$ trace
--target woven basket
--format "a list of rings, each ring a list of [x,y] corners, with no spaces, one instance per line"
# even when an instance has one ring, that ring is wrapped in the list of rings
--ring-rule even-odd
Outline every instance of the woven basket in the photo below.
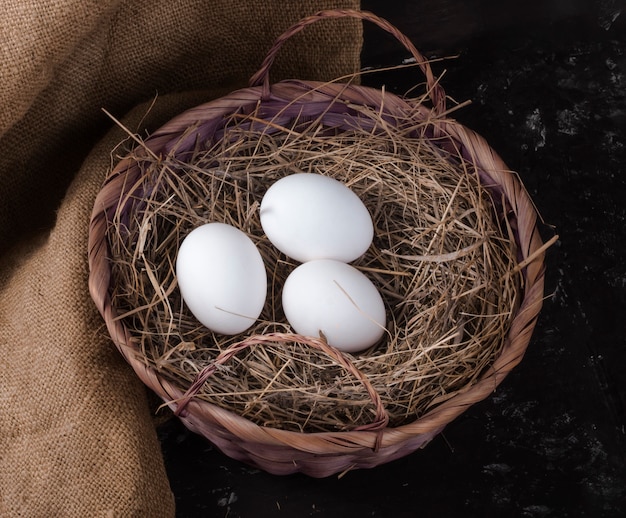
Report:
[[[182,155],[199,142],[219,134],[223,121],[232,113],[266,113],[270,118],[287,105],[298,107],[299,112],[322,120],[326,113],[336,121],[342,107],[362,105],[381,111],[391,122],[397,114],[409,113],[426,129],[424,135],[447,153],[456,153],[461,159],[474,164],[482,183],[488,186],[494,200],[501,200],[500,213],[505,215],[516,243],[517,269],[522,279],[520,301],[514,314],[501,352],[493,364],[470,386],[431,409],[415,421],[390,428],[382,402],[366,378],[340,353],[320,340],[309,339],[309,345],[321,349],[363,383],[376,408],[375,416],[371,423],[352,430],[306,433],[258,425],[228,409],[222,408],[194,396],[203,383],[238,352],[267,340],[290,340],[290,336],[250,336],[229,348],[201,372],[193,384],[174,383],[142,360],[138,342],[124,324],[111,300],[112,277],[107,233],[111,229],[110,215],[126,202],[129,190],[139,182],[140,171],[136,166],[137,153],[121,160],[108,176],[96,200],[91,218],[89,238],[90,293],[104,319],[113,342],[142,381],[162,398],[189,429],[204,436],[229,456],[275,474],[304,473],[318,478],[352,469],[373,467],[406,455],[424,446],[470,406],[488,397],[522,358],[528,345],[543,301],[544,251],[550,243],[543,244],[539,234],[535,208],[524,187],[482,137],[447,117],[445,92],[434,76],[428,63],[407,38],[387,22],[370,13],[350,10],[323,11],[302,20],[277,39],[259,70],[251,79],[251,86],[189,110],[168,122],[144,141],[141,151],[157,157],[175,153]],[[393,35],[411,52],[425,76],[430,106],[367,87],[336,82],[326,84],[293,80],[270,84],[269,71],[274,59],[284,42],[307,26],[321,19],[352,17],[372,22]]]

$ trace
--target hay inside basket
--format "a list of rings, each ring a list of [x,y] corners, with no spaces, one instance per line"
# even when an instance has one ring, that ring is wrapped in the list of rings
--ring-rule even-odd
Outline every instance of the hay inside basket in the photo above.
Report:
[[[521,278],[515,241],[496,191],[481,183],[476,165],[443,146],[434,146],[427,119],[417,124],[412,114],[394,118],[366,106],[343,106],[342,116],[310,115],[286,105],[271,117],[257,111],[231,114],[214,136],[196,140],[190,151],[177,154],[175,142],[167,156],[153,156],[140,146],[128,156],[140,170],[138,179],[108,218],[107,238],[111,265],[111,303],[135,344],[141,361],[184,391],[195,382],[194,396],[229,410],[261,426],[304,432],[362,430],[378,419],[393,427],[412,422],[434,407],[470,387],[488,369],[504,347],[513,314],[519,306]],[[282,284],[297,263],[278,252],[262,233],[258,207],[267,188],[280,177],[299,172],[313,172],[337,178],[351,188],[368,207],[376,229],[373,245],[353,265],[365,273],[380,290],[387,309],[388,329],[381,342],[359,354],[328,354],[327,349],[316,345],[320,338],[294,335],[284,317],[280,301]],[[187,309],[178,291],[174,266],[180,241],[195,227],[211,221],[225,222],[244,230],[259,248],[268,273],[268,298],[258,323],[241,336],[219,336],[200,325]],[[420,98],[413,103],[416,110],[423,104]]]

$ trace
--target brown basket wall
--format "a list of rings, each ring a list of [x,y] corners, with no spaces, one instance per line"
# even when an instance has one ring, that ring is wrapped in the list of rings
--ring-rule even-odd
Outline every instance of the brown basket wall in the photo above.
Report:
[[[90,293],[105,321],[112,340],[143,382],[160,396],[178,415],[188,428],[206,437],[227,455],[276,474],[301,472],[317,478],[351,469],[372,467],[403,456],[425,445],[471,405],[486,398],[521,360],[529,343],[543,301],[544,251],[546,247],[539,235],[536,209],[518,177],[511,172],[483,138],[446,116],[446,94],[433,75],[428,63],[407,38],[385,21],[370,13],[344,10],[322,11],[303,20],[279,37],[249,87],[194,108],[173,119],[151,135],[134,154],[120,161],[108,176],[94,204],[89,239]],[[494,199],[503,201],[499,212],[505,213],[517,245],[519,269],[523,278],[520,304],[513,317],[503,350],[492,366],[476,383],[432,409],[414,422],[393,428],[389,427],[374,393],[378,411],[373,424],[352,431],[303,433],[260,426],[234,413],[193,396],[212,371],[204,370],[194,386],[182,387],[167,380],[141,360],[137,344],[111,302],[111,269],[107,238],[111,213],[124,203],[129,189],[141,179],[136,160],[141,153],[163,156],[174,153],[182,157],[200,140],[206,140],[220,131],[222,122],[234,113],[256,113],[270,119],[287,106],[323,118],[325,114],[340,113],[346,105],[367,106],[394,120],[410,116],[425,128],[424,135],[437,146],[474,164],[484,185],[488,185]],[[305,27],[323,18],[355,17],[375,23],[392,34],[412,53],[424,73],[431,106],[374,89],[351,84],[286,81],[270,85],[269,70],[275,56],[284,42]],[[259,337],[250,337],[251,342],[240,346],[246,347]],[[229,351],[221,361],[237,351]]]

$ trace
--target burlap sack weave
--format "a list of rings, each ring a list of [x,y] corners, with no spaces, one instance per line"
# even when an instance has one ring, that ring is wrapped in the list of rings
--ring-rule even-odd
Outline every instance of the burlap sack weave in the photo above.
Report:
[[[356,1],[250,2],[188,0],[174,3],[161,0],[115,1],[58,0],[49,2],[13,0],[0,2],[3,15],[0,34],[0,516],[174,516],[174,501],[166,476],[146,391],[110,342],[88,294],[86,250],[88,223],[93,201],[111,161],[111,151],[124,135],[117,127],[104,136],[111,123],[101,112],[101,106],[119,116],[142,102],[124,121],[130,129],[153,129],[182,110],[246,84],[276,35],[301,17],[327,7],[360,7]],[[314,26],[285,49],[272,72],[273,78],[329,79],[357,69],[362,29],[356,21],[343,20]],[[156,103],[144,120],[150,99],[157,94]]]

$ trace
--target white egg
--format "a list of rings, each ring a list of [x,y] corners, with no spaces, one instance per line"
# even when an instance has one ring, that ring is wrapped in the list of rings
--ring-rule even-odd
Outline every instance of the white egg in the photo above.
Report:
[[[191,312],[202,324],[216,333],[231,335],[241,333],[250,327],[260,315],[265,302],[267,290],[267,277],[263,260],[261,254],[248,235],[236,227],[222,223],[214,222],[197,227],[186,236],[179,248],[176,264],[176,271],[179,288],[184,301]]]
[[[282,297],[283,310],[288,321],[294,330],[301,335],[319,337],[321,331],[329,343],[338,349],[348,352],[355,352],[365,349],[374,344],[381,338],[385,330],[386,316],[384,303],[378,290],[366,275],[352,266],[343,262],[332,260],[316,260],[301,264],[288,277],[283,288]]]
[[[301,262],[319,259],[333,259],[345,262],[351,262],[366,252],[372,242],[374,230],[370,214],[361,199],[342,182],[327,176],[311,173],[297,173],[282,178],[270,186],[262,200],[260,208],[260,218],[263,229],[274,246],[289,257]]]

